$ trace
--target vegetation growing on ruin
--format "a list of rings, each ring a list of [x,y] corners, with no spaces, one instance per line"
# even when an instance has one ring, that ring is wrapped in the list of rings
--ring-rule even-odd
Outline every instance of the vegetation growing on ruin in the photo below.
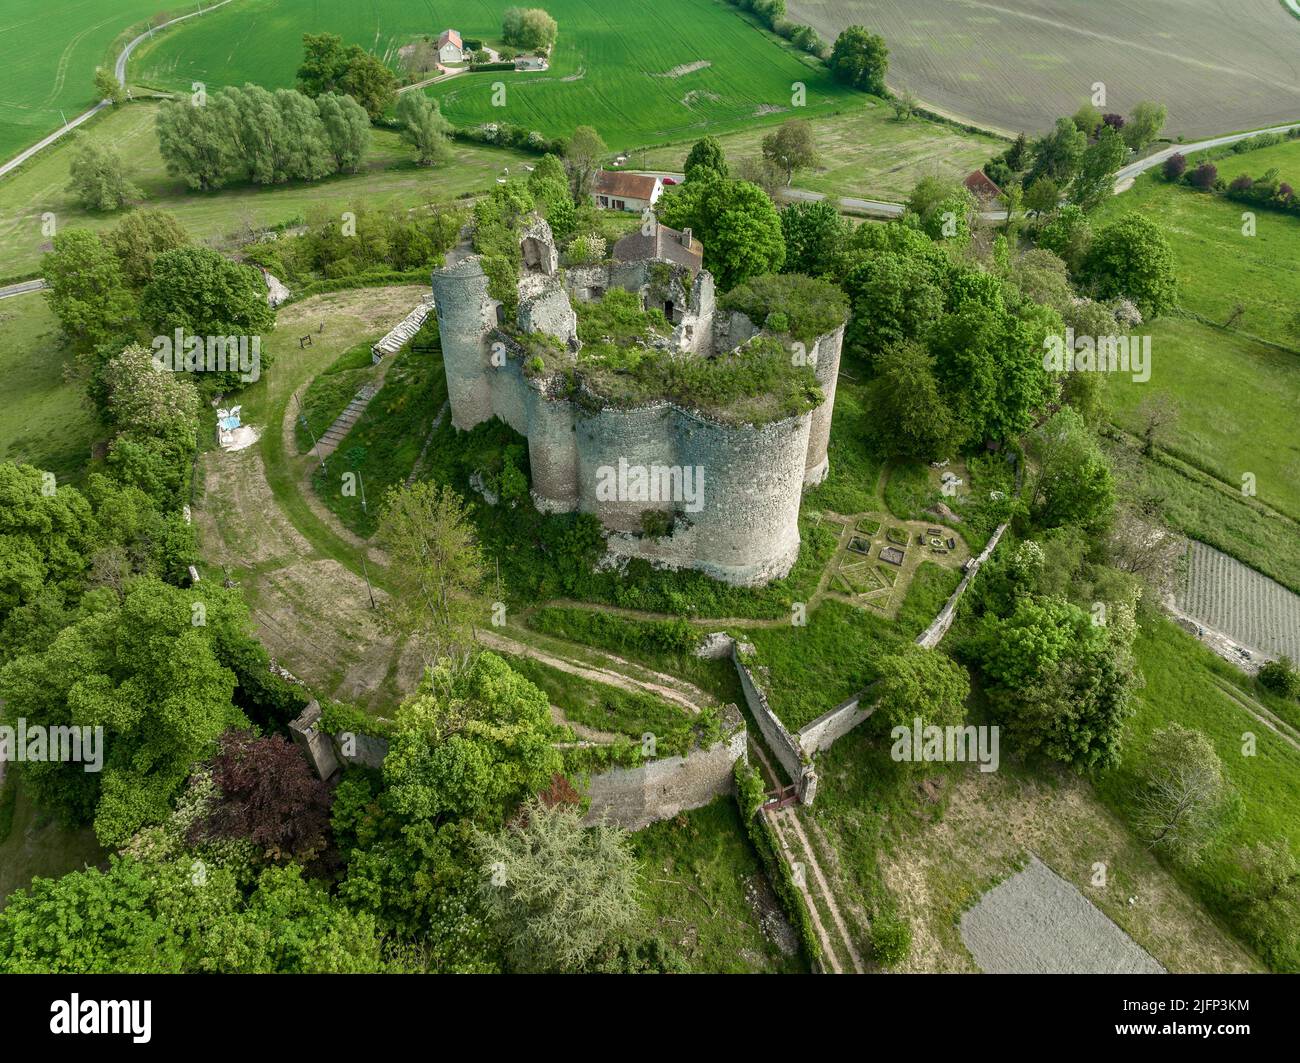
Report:
[[[795,274],[769,274],[753,278],[722,296],[718,303],[724,309],[742,312],[757,325],[773,332],[787,334],[797,341],[810,345],[820,336],[833,331],[847,320],[849,309],[847,298],[841,288],[827,280]]]

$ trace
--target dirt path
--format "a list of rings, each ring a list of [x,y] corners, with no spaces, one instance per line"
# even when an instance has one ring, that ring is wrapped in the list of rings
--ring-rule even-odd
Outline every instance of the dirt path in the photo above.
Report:
[[[703,692],[693,688],[698,697],[693,699],[679,691],[682,681],[658,673],[650,672],[665,682],[639,680],[627,674],[584,664],[558,656],[491,631],[479,629],[476,640],[489,649],[535,660],[554,668],[590,681],[616,687],[632,693],[650,693],[677,706],[694,715],[699,713],[702,705],[708,704],[710,700]]]
[[[847,959],[855,973],[865,973],[862,960],[849,935],[838,905],[814,849],[799,823],[797,811],[791,806],[783,809],[763,810],[780,844],[781,854],[791,869],[792,877],[806,904],[825,959],[831,971],[837,974],[846,973],[841,958]],[[818,898],[830,917],[833,932],[828,932],[819,911]],[[816,883],[816,895],[810,887],[810,883]]]

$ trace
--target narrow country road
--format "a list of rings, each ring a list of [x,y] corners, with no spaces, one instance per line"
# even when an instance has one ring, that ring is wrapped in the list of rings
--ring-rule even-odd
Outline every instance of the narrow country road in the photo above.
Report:
[[[38,278],[33,280],[25,281],[0,288],[0,300],[45,289],[45,280]]]
[[[97,104],[10,160],[0,165],[0,177],[4,176],[47,147],[56,142],[111,104],[106,100],[102,100]],[[137,36],[127,44],[116,60],[114,74],[119,84],[125,86],[126,80],[126,68],[130,55],[140,43],[150,37],[154,29],[162,29],[188,19],[202,15],[226,5],[232,0],[220,0],[209,7],[174,18]]]

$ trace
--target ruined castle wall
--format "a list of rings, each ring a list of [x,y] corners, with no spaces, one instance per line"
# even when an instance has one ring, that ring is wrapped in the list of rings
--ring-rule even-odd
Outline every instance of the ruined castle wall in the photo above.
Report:
[[[549,397],[534,386],[527,390],[527,431],[534,502],[542,512],[573,512],[579,507],[579,454],[577,435],[577,407],[567,399]]]
[[[484,338],[489,329],[495,326],[495,304],[488,294],[488,279],[482,269],[478,256],[470,256],[454,265],[433,272],[432,281],[453,424],[457,429],[469,429],[493,416],[489,354]]]
[[[813,411],[804,481],[809,486],[820,483],[830,471],[827,453],[830,436],[844,329],[842,325],[833,332],[819,337],[809,354],[814,360],[814,372],[824,395],[824,401]]]

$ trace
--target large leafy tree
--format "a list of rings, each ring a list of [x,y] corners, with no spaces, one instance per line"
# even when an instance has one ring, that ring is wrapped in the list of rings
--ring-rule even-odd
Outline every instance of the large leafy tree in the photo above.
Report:
[[[166,211],[157,209],[141,209],[128,213],[117,226],[103,237],[104,244],[117,258],[124,278],[131,289],[138,292],[145,287],[152,275],[153,266],[159,254],[190,245],[191,239],[175,216]]]
[[[918,717],[923,728],[930,726],[947,727],[961,724],[966,718],[965,702],[970,690],[969,679],[965,670],[946,655],[909,644],[902,652],[885,655],[878,663],[878,680],[869,691],[875,705],[871,725],[886,734],[895,727],[911,728]]]
[[[885,82],[888,66],[888,49],[882,36],[870,33],[864,26],[852,25],[843,30],[836,39],[829,62],[832,75],[837,80],[866,92],[879,96],[888,94]]]
[[[1174,269],[1174,255],[1167,238],[1156,223],[1138,212],[1128,212],[1115,221],[1097,230],[1084,264],[1084,274],[1100,299],[1121,296],[1134,300],[1146,317],[1157,316],[1171,308],[1176,301],[1177,285]]]
[[[369,119],[364,109],[351,96],[326,93],[318,96],[315,102],[322,123],[327,147],[333,157],[335,169],[339,172],[354,173],[359,169],[370,141],[370,128]]]
[[[207,191],[222,187],[239,157],[238,135],[236,127],[237,116],[229,98],[221,95],[205,106],[196,106],[188,100],[165,101],[160,106],[155,120],[160,152],[169,173],[183,179],[193,189]]]
[[[1224,825],[1231,805],[1232,788],[1214,746],[1205,734],[1172,722],[1152,734],[1139,768],[1135,819],[1138,831],[1151,848],[1167,853],[1182,863],[1197,864],[1203,857],[1206,849]]]
[[[564,156],[574,200],[578,203],[585,203],[590,192],[591,182],[608,152],[608,147],[595,129],[586,125],[577,127],[565,146]]]
[[[723,147],[717,138],[708,136],[694,143],[684,163],[684,171],[687,181],[692,180],[703,171],[710,171],[724,178],[729,176],[728,167]]]
[[[70,164],[70,180],[69,189],[83,206],[92,211],[112,211],[121,209],[131,200],[141,195],[140,190],[127,179],[121,157],[113,148],[100,145],[94,142],[85,142],[79,147]]]
[[[222,611],[238,610],[227,594],[184,591],[147,577],[132,584],[121,597],[106,589],[87,593],[75,619],[43,650],[19,657],[0,668],[0,689],[7,717],[41,725],[103,727],[105,754],[102,774],[86,773],[80,764],[39,763],[24,765],[25,775],[37,785],[43,800],[78,819],[93,815],[96,834],[105,846],[120,845],[143,825],[164,819],[192,766],[215,752],[217,737],[229,726],[247,723],[231,702],[237,678],[220,662],[209,620],[219,628]]]
[[[41,471],[26,465],[0,463],[0,619],[16,607],[32,599],[45,585],[71,585],[85,570],[88,555],[99,540],[98,526],[84,497],[74,487],[50,485]]]
[[[342,93],[353,97],[365,110],[371,119],[378,119],[392,105],[396,97],[396,77],[383,62],[357,45],[344,47],[340,36],[328,33],[303,35],[304,57],[297,74],[299,89],[309,96],[314,97],[329,93]]]
[[[450,123],[442,116],[437,100],[417,92],[409,92],[402,95],[397,105],[397,116],[400,136],[414,147],[419,165],[432,165],[437,162],[446,160],[450,154]]]
[[[89,869],[68,874],[57,880],[37,878],[28,890],[15,893],[0,916],[0,971],[15,973],[372,973],[393,969],[383,958],[382,940],[372,915],[353,913],[330,897],[322,883],[305,879],[298,865],[263,869],[247,894],[238,885],[245,868],[202,865],[186,854],[157,862],[114,856],[107,870]]]
[[[144,322],[160,333],[167,334],[178,328],[197,336],[257,335],[271,330],[275,314],[268,305],[265,284],[256,269],[229,260],[211,248],[189,246],[165,252],[155,259],[151,280],[141,297],[140,312]]]
[[[1072,524],[1089,529],[1096,529],[1108,523],[1113,515],[1115,500],[1114,482],[1109,464],[1095,436],[1088,428],[1079,412],[1067,405],[1030,436],[1029,446],[1039,472],[1030,508],[1037,522],[1047,528]]]
[[[523,814],[498,834],[476,833],[484,903],[501,928],[511,966],[516,971],[579,971],[592,962],[600,951],[632,933],[640,918],[639,867],[625,830],[602,824],[584,826],[581,812],[570,804],[550,805],[534,800],[527,805]]]
[[[1075,177],[1087,146],[1087,136],[1068,118],[1057,119],[1053,131],[1033,142],[1034,161],[1024,185],[1030,188],[1042,177],[1050,178],[1063,188]]]
[[[1114,176],[1128,155],[1128,150],[1119,133],[1109,126],[1103,125],[1096,141],[1087,148],[1083,154],[1079,171],[1071,188],[1071,200],[1087,211],[1099,205],[1114,192]]]
[[[830,203],[823,200],[809,203],[795,203],[783,208],[780,213],[781,225],[786,248],[785,272],[805,274],[811,276],[824,276],[831,272],[837,255],[851,230],[851,226]]]
[[[960,423],[940,390],[934,371],[934,360],[922,346],[914,342],[904,342],[885,349],[874,360],[875,375],[868,387],[867,402],[871,435],[880,453],[896,457],[932,461],[950,458],[964,439]]]
[[[676,228],[690,227],[705,246],[705,265],[714,276],[721,290],[726,291],[759,274],[778,272],[784,264],[786,251],[780,218],[770,198],[754,184],[710,176],[690,182],[661,199],[658,207],[659,217],[667,224]]]
[[[131,332],[136,304],[117,259],[96,234],[84,229],[69,229],[55,235],[51,251],[44,256],[43,267],[49,304],[64,330],[75,343],[86,348],[124,338]]]
[[[772,164],[785,172],[787,186],[791,183],[793,174],[797,170],[808,169],[817,165],[818,156],[811,125],[802,119],[792,119],[785,122],[762,140],[762,155]]]
[[[384,771],[393,808],[407,818],[439,823],[451,818],[466,818],[495,825],[526,797],[543,789],[560,767],[559,755],[551,745],[553,728],[546,696],[494,654],[484,652],[460,667],[447,660],[430,669],[417,693],[399,708]]]

